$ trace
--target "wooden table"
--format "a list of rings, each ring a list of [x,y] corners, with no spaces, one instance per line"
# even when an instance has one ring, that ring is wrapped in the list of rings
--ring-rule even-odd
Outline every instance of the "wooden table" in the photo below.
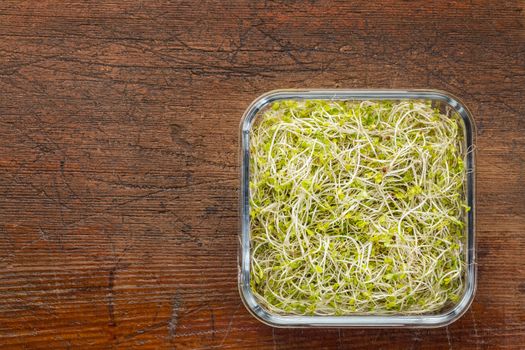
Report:
[[[402,348],[523,348],[525,341],[525,5],[524,1],[354,1],[334,3],[323,1],[197,2],[187,1],[4,1],[0,3],[0,345],[1,349],[69,349],[302,348]],[[428,330],[297,330],[273,329],[256,321],[241,304],[237,289],[238,207],[238,126],[243,111],[254,98],[267,90],[292,87],[359,88],[442,88],[460,97],[471,108],[477,124],[478,288],[475,301],[468,313],[450,327]]]

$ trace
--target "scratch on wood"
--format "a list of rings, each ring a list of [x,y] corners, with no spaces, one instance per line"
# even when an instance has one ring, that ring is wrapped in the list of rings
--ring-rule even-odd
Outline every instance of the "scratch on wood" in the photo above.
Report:
[[[452,350],[453,349],[451,339],[450,330],[449,332],[449,328],[448,326],[445,328],[447,340],[449,348],[449,350]]]
[[[212,332],[219,333],[225,333],[229,331],[226,329],[220,329],[213,331],[214,330],[192,331],[184,333],[180,332],[175,335],[175,338],[190,337],[208,335],[214,333]],[[258,330],[260,329],[259,325],[258,327],[233,327],[229,330],[232,331],[253,331]],[[213,345],[208,347],[206,348],[222,348],[222,345]]]
[[[215,326],[215,317],[214,310],[212,309],[210,309],[211,325],[212,334],[211,332],[212,340],[215,340],[215,335],[216,331]]]
[[[40,237],[42,240],[47,241],[49,240],[49,236],[47,232],[46,232],[40,227],[39,226],[39,231]]]
[[[225,334],[219,346],[217,346],[221,349],[226,340],[229,335],[232,328],[233,321],[241,305],[239,304],[236,309],[233,313],[231,317]]]
[[[168,333],[170,341],[171,341],[175,338],[176,334],[177,327],[179,319],[179,310],[182,304],[182,300],[181,296],[179,292],[176,292],[172,300],[171,310],[171,316],[168,323]]]
[[[474,311],[475,310],[471,309],[471,314],[474,331],[474,333],[476,340],[476,349],[479,349],[479,336],[477,327],[477,323]]]
[[[125,336],[121,342],[119,343],[121,344],[126,341],[127,341],[136,337],[158,329],[165,326],[166,325],[166,321],[162,321],[164,322],[160,322],[154,323],[144,328],[139,329]]]
[[[117,269],[117,265],[116,265],[109,271],[108,282],[108,304],[109,326],[114,327],[116,326],[114,311],[114,288],[115,274]]]

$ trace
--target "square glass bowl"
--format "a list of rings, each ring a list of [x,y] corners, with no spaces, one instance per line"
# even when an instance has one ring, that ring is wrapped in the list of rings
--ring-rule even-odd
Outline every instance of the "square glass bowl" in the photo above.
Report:
[[[474,227],[475,200],[474,181],[475,177],[474,158],[474,123],[468,109],[456,98],[447,93],[433,90],[277,90],[265,94],[256,99],[246,110],[240,125],[241,137],[240,153],[241,175],[240,216],[241,220],[238,282],[241,298],[249,311],[258,319],[264,323],[276,327],[435,327],[444,326],[456,320],[468,309],[474,296],[476,280]],[[466,153],[463,160],[466,175],[461,194],[466,204],[462,217],[463,233],[459,251],[463,267],[461,271],[462,291],[439,310],[425,313],[396,311],[388,312],[347,312],[340,314],[327,314],[311,312],[276,312],[264,305],[252,288],[251,283],[253,251],[250,199],[251,162],[253,156],[250,150],[250,135],[252,128],[260,122],[266,112],[279,101],[293,101],[300,103],[311,101],[319,101],[349,103],[358,103],[364,101],[389,101],[393,103],[404,102],[423,102],[447,116],[456,118],[462,138],[462,146]],[[312,274],[319,267],[314,266]],[[262,279],[267,277],[261,274]]]

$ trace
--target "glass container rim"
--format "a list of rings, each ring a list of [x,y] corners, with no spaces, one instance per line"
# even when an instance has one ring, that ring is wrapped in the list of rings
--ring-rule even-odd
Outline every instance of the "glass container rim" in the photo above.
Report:
[[[261,95],[252,102],[243,115],[240,125],[240,180],[241,184],[240,199],[240,234],[238,284],[241,299],[251,314],[262,322],[273,327],[387,327],[428,328],[445,326],[455,321],[467,311],[472,302],[476,287],[475,239],[475,151],[474,147],[475,125],[472,115],[465,105],[456,97],[446,92],[438,90],[408,90],[372,89],[368,90],[344,89],[283,89],[271,91]],[[467,259],[465,292],[454,308],[438,314],[402,315],[356,315],[324,316],[280,315],[269,312],[258,303],[250,287],[250,271],[249,164],[250,160],[249,145],[249,133],[255,118],[261,110],[273,102],[286,99],[306,100],[428,100],[446,103],[456,111],[464,123],[466,148],[471,150],[466,155],[467,188],[466,193],[467,204],[472,209],[466,214],[467,230],[467,242],[466,253]]]

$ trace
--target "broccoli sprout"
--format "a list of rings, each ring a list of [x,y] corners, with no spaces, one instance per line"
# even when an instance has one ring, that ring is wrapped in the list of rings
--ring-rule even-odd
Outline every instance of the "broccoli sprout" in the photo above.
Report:
[[[464,292],[465,264],[465,212],[469,210],[465,200],[465,150],[462,121],[455,113],[445,113],[423,101],[366,101],[280,100],[264,110],[250,131],[250,210],[251,250],[250,283],[254,295],[265,308],[279,314],[312,315],[383,314],[416,314],[436,312],[458,301]]]

